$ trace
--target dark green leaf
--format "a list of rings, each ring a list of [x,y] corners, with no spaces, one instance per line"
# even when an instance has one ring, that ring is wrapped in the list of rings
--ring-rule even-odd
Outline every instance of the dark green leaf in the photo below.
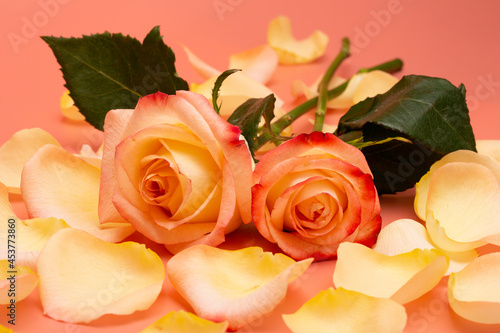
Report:
[[[217,104],[217,100],[219,95],[219,91],[221,87],[224,80],[230,75],[236,72],[241,71],[240,69],[229,69],[220,74],[217,78],[214,84],[214,87],[212,91],[212,104],[214,108],[218,115],[219,114],[221,106],[221,105]]]
[[[232,124],[238,126],[241,130],[249,145],[251,152],[254,153],[254,140],[256,139],[257,135],[258,126],[263,114],[269,117],[273,112],[276,99],[274,95],[271,94],[263,98],[253,98],[248,100],[237,108],[228,119],[227,121]]]
[[[465,91],[463,85],[458,88],[445,79],[422,76],[410,75],[404,77],[387,93],[363,101],[353,106],[340,120],[336,134],[345,140],[353,140],[362,136],[365,141],[378,141],[393,137],[402,137],[408,139],[411,143],[396,140],[377,145],[362,148],[375,178],[374,180],[379,193],[393,193],[410,188],[426,173],[432,164],[446,154],[459,149],[475,150],[475,141],[465,99]]]
[[[49,45],[61,66],[61,70],[71,97],[88,122],[97,128],[102,130],[106,113],[112,109],[134,108],[139,98],[146,95],[160,91],[169,94],[175,94],[175,90],[189,90],[186,82],[177,76],[175,65],[175,56],[172,50],[164,43],[158,27],[154,27],[145,38],[142,44],[134,38],[120,34],[111,34],[107,32],[78,38],[69,38],[45,36],[41,38]]]

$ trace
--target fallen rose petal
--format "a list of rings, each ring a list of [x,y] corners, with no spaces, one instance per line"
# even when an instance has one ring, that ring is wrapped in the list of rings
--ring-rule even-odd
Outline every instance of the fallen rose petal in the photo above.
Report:
[[[221,71],[214,68],[206,63],[197,56],[189,49],[185,46],[184,47],[184,51],[186,52],[188,59],[189,62],[197,72],[199,74],[205,79],[207,79],[214,76],[218,76],[221,72]]]
[[[149,308],[158,296],[161,290],[165,274],[163,263],[158,255],[141,244],[130,242],[114,244],[101,240],[81,230],[69,228],[59,231],[48,242],[38,258],[37,266],[40,279],[39,290],[44,313],[54,319],[72,323],[87,323],[107,314],[124,315]]]
[[[500,140],[476,140],[476,147],[477,151],[479,154],[488,156],[497,162],[500,163]]]
[[[103,145],[101,145],[97,151],[94,151],[89,145],[85,144],[83,144],[81,148],[80,153],[75,155],[83,160],[87,163],[98,168],[101,168],[102,157],[103,151]]]
[[[0,260],[0,304],[11,304],[11,299],[15,299],[15,302],[19,302],[31,294],[38,284],[39,279],[38,275],[28,268],[16,265],[13,268],[8,260]],[[11,295],[14,289],[15,294],[15,298]]]
[[[298,262],[282,254],[275,254],[264,252],[261,248],[253,247],[234,251],[224,250],[204,245],[195,245],[177,254],[168,261],[167,268],[168,276],[174,287],[192,306],[196,314],[203,318],[217,322],[227,320],[231,331],[237,330],[246,324],[272,311],[282,300],[286,294],[288,284],[303,273],[313,260],[309,259]]]
[[[84,121],[85,117],[74,104],[74,102],[72,98],[71,98],[69,94],[69,90],[66,90],[62,95],[60,99],[60,106],[62,114],[67,118],[73,120],[80,121]]]
[[[241,69],[243,74],[244,74],[258,82],[263,84],[267,83],[277,67],[279,60],[276,51],[268,45],[262,45],[230,56],[229,65],[229,69]]]
[[[296,80],[292,82],[291,92],[293,97],[297,98],[303,94],[307,99],[311,99],[318,96],[318,88],[321,81],[323,77],[321,76],[316,79],[316,80],[311,86],[307,86],[304,82],[300,80]],[[327,108],[339,108],[340,105],[345,109],[345,105],[350,105],[346,107],[352,106],[352,93],[345,99],[343,94],[327,102]],[[328,89],[330,90],[344,83],[347,80],[338,76],[333,76],[328,85]],[[342,101],[339,105],[339,97],[348,101]]]
[[[195,332],[212,333],[225,333],[228,326],[227,322],[216,323],[199,317],[191,313],[181,310],[176,312],[172,311],[167,314],[145,329],[140,333],[169,333],[173,332],[178,333],[191,333]]]
[[[476,259],[461,271],[457,273],[451,274],[448,283],[448,297],[450,306],[456,313],[462,317],[472,321],[487,324],[496,324],[500,323],[500,285],[498,282],[500,278],[500,252],[482,255]]]
[[[396,255],[412,251],[415,249],[439,249],[433,244],[431,239],[424,226],[419,222],[409,219],[401,219],[390,223],[382,229],[377,239],[377,243],[373,248],[373,250],[382,254],[390,256]],[[449,275],[453,272],[458,272],[479,255],[475,250],[471,250],[463,252],[450,252],[442,250],[450,258],[450,264],[448,270],[445,275]]]
[[[17,132],[6,142],[0,147],[0,182],[6,185],[11,193],[20,193],[21,173],[24,165],[38,149],[47,144],[59,145],[56,139],[51,136],[50,134],[39,128],[34,128],[30,129],[24,129]]]
[[[0,325],[0,333],[13,333],[15,332],[11,329],[9,329],[5,327],[2,325]]]
[[[426,208],[426,226],[431,238],[436,245],[445,250],[458,252],[470,250],[489,243],[500,245],[500,183],[490,169],[480,164],[459,162],[453,162],[442,166],[435,171],[430,179],[428,196]]]
[[[379,70],[367,72],[362,78],[353,94],[353,103],[356,104],[365,99],[370,97],[374,97],[379,94],[383,94],[392,88],[398,81],[398,79],[392,75],[386,72]]]
[[[322,56],[325,52],[329,39],[327,35],[320,31],[315,31],[307,38],[300,40],[296,40],[292,33],[291,23],[288,17],[280,16],[271,21],[268,28],[267,40],[269,45],[278,53],[280,64],[295,64],[312,62],[314,60]]]
[[[55,217],[63,219],[70,227],[84,230],[102,239],[113,242],[120,241],[135,231],[129,224],[119,223],[109,223],[100,225],[98,215],[98,202],[100,175],[100,170],[90,165],[61,148],[53,145],[46,145],[38,150],[25,165],[22,175],[21,187],[27,210],[30,218],[44,218]]]
[[[336,289],[331,288],[322,291],[305,303],[296,313],[282,316],[286,324],[294,333],[325,332],[364,332],[377,333],[402,332],[406,324],[407,318],[405,308],[401,305],[393,300],[368,296],[361,293],[340,288]]]
[[[360,244],[346,242],[339,245],[338,258],[333,277],[335,286],[363,293],[370,296],[384,298],[389,298],[401,304],[407,303],[418,298],[432,289],[437,285],[448,269],[449,260],[441,251],[416,249],[410,252],[392,256],[386,256]]]

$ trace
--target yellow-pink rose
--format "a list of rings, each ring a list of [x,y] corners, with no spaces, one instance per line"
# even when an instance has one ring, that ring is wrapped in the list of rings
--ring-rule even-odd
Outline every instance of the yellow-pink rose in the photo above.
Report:
[[[312,257],[319,260],[335,257],[339,244],[346,241],[359,243],[369,246],[373,246],[381,227],[380,206],[376,190],[368,164],[360,150],[346,143],[329,133],[314,132],[300,135],[265,154],[256,166],[254,173],[254,185],[252,189],[252,214],[254,223],[261,234],[270,241],[276,243],[286,253],[296,260]]]
[[[252,219],[250,214],[252,159],[246,143],[241,138],[239,128],[224,121],[213,109],[202,95],[179,90],[175,96],[158,93],[141,98],[134,110],[114,110],[109,112],[106,118],[104,130],[104,141],[99,208],[100,223],[119,220],[130,222],[138,231],[154,241],[166,245],[169,250],[176,252],[192,244],[201,243],[216,246],[224,241],[224,235],[236,229],[242,220],[247,223]]]

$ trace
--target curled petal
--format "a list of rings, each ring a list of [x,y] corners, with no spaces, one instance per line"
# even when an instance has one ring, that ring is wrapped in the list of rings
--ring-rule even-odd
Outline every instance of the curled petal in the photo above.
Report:
[[[409,219],[402,219],[392,222],[383,228],[378,236],[377,243],[372,249],[385,255],[391,256],[409,252],[415,249],[437,249],[423,225],[416,221]],[[446,275],[459,271],[479,255],[475,250],[470,250],[463,252],[454,252],[442,251],[450,258],[450,264]]]
[[[71,227],[84,230],[102,239],[113,242],[122,240],[135,231],[129,224],[119,223],[111,223],[100,225],[98,215],[98,202],[100,175],[100,170],[90,165],[61,148],[53,145],[46,145],[37,151],[35,155],[28,161],[23,169],[21,187],[28,213],[31,218],[46,218],[55,217],[63,219]]]
[[[386,72],[378,70],[376,70],[367,73],[363,76],[356,89],[353,95],[353,103],[356,104],[365,99],[371,97],[384,93],[391,89],[398,81],[398,79],[392,75]]]
[[[406,325],[407,317],[405,309],[403,306],[393,300],[368,296],[364,294],[340,288],[336,289],[331,288],[322,291],[304,304],[296,313],[282,316],[287,326],[295,333],[324,332],[378,332],[382,333],[389,332],[401,332]]]
[[[482,165],[474,163],[453,162],[445,165],[435,171],[430,181],[426,210],[426,226],[431,238],[436,245],[445,250],[458,252],[473,249],[488,243],[500,244],[500,184],[490,169]]]
[[[24,165],[38,149],[47,144],[59,145],[56,139],[51,136],[50,134],[39,128],[34,128],[30,129],[24,129],[17,132],[6,142],[0,147],[0,182],[4,184],[8,187],[10,192],[16,193],[20,193],[21,174]]]
[[[181,310],[177,312],[172,311],[167,314],[145,329],[140,333],[159,333],[163,332],[167,333],[171,332],[180,333],[202,332],[207,333],[225,333],[228,326],[227,322],[216,323],[199,317],[191,313]]]
[[[360,244],[344,242],[340,245],[338,251],[338,258],[333,278],[335,286],[363,293],[375,297],[390,298],[399,303],[404,304],[418,298],[432,289],[437,285],[448,269],[449,259],[441,252],[437,250],[424,250],[418,249],[395,256],[386,256]]]
[[[482,155],[484,155],[488,156],[497,162],[500,163],[500,140],[477,140],[476,143],[477,152]]]
[[[17,266],[11,266],[11,263],[7,260],[0,260],[0,304],[9,304],[13,298],[17,302],[18,302],[29,296],[38,284],[39,278],[37,274],[27,267]],[[15,296],[10,295],[13,291]]]
[[[500,324],[500,318],[498,315],[500,312],[500,285],[498,282],[500,278],[500,254],[499,252],[482,255],[476,259],[461,271],[457,273],[451,274],[448,283],[448,297],[451,308],[459,315],[471,321],[488,324]]]
[[[69,90],[66,90],[62,95],[60,99],[60,107],[63,115],[67,118],[73,120],[79,121],[83,121],[85,120],[85,116],[83,116],[75,105],[73,100],[70,96],[69,94]]]
[[[288,17],[280,16],[271,21],[268,28],[267,40],[269,45],[278,53],[280,64],[291,64],[308,63],[322,56],[325,52],[329,39],[327,35],[320,31],[315,31],[307,38],[300,40],[296,40],[292,33],[291,23]]]
[[[40,281],[39,285],[41,301],[45,314],[55,319],[72,323],[87,323],[96,319],[105,314],[113,314],[124,315],[149,308],[156,299],[160,293],[165,275],[163,263],[158,255],[141,244],[130,242],[114,244],[101,240],[83,231],[70,228],[59,231],[51,238],[39,256],[37,264]]]
[[[178,292],[190,303],[194,310],[200,317],[217,322],[227,320],[229,324],[229,330],[237,330],[249,322],[258,318],[272,311],[286,295],[288,284],[303,273],[313,260],[309,259],[298,262],[282,254],[275,254],[265,252],[260,248],[254,247],[233,251],[224,250],[204,245],[195,245],[175,255],[167,264],[167,272],[170,280]]]
[[[214,76],[218,76],[221,72],[221,71],[214,68],[206,63],[197,56],[190,50],[185,46],[184,45],[184,49],[188,57],[188,60],[191,65],[204,79],[207,79]]]
[[[262,45],[240,53],[234,54],[230,56],[229,67],[231,69],[236,68],[241,69],[243,73],[258,82],[263,84],[267,83],[277,67],[279,59],[275,50],[267,45]]]

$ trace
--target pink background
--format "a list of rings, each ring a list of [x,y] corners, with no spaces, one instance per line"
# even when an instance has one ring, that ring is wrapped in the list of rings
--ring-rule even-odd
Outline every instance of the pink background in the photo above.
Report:
[[[65,87],[59,67],[50,49],[39,37],[43,35],[76,36],[106,31],[128,34],[141,40],[153,26],[159,25],[165,42],[172,47],[177,57],[176,65],[179,75],[189,82],[202,82],[200,78],[188,64],[182,46],[186,45],[203,59],[221,70],[226,69],[229,55],[266,43],[267,24],[273,18],[282,14],[291,17],[295,35],[301,39],[317,28],[329,35],[330,42],[325,56],[312,64],[279,67],[269,86],[285,101],[291,102],[290,84],[295,78],[310,83],[322,73],[336,54],[342,37],[350,37],[354,53],[342,66],[339,73],[349,77],[358,69],[398,57],[405,62],[403,74],[419,74],[446,78],[456,85],[464,83],[468,91],[467,97],[474,131],[477,139],[499,139],[500,75],[500,19],[500,2],[493,0],[473,1],[393,0],[361,1],[294,1],[236,0],[184,1],[162,0],[127,1],[65,0],[0,1],[0,143],[4,142],[15,132],[24,128],[40,127],[51,133],[70,151],[75,151],[84,143],[98,147],[102,134],[88,125],[64,119],[59,110],[59,98]],[[128,316],[105,316],[88,325],[73,325],[55,321],[43,315],[37,291],[18,304],[16,332],[138,332],[171,310],[183,309],[191,311],[190,306],[180,297],[167,280],[159,298],[150,309]],[[446,277],[436,289],[406,306],[408,317],[406,332],[498,332],[500,325],[480,325],[462,319],[449,310],[446,298]],[[289,332],[281,318],[281,314],[294,312],[307,300],[319,292],[333,285],[332,278],[335,261],[314,263],[304,275],[290,286],[287,297],[272,313],[243,328],[241,332]],[[386,196],[381,199],[384,223],[407,217],[416,219],[412,208],[413,194],[411,190],[396,196]],[[277,249],[259,237],[250,226],[229,236],[225,248],[258,244],[269,250]],[[147,243],[166,260],[169,256],[163,247]],[[19,198],[13,197],[14,204],[21,217],[25,217]],[[0,311],[0,323],[6,324],[3,307]],[[224,6],[225,10],[217,10],[217,6]]]

